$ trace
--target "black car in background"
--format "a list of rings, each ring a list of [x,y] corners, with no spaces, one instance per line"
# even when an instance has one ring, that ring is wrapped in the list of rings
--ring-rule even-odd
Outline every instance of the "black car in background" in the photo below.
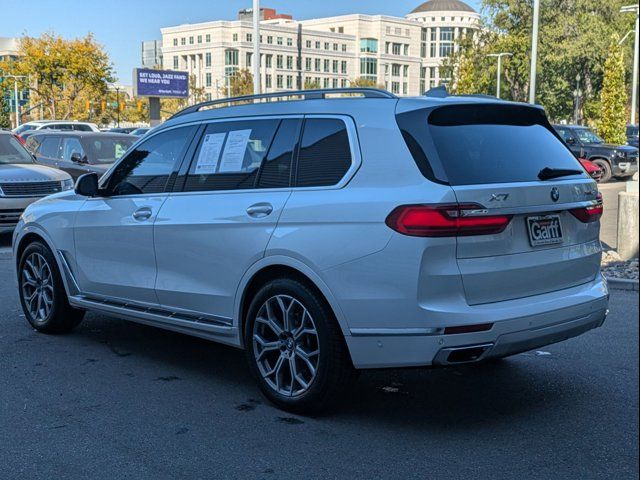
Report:
[[[627,144],[634,147],[639,148],[639,125],[627,125],[626,128]]]
[[[107,132],[112,133],[118,133],[129,134],[133,132],[135,130],[139,128],[140,127],[115,127],[107,130]]]
[[[607,182],[613,177],[620,178],[629,177],[638,171],[638,149],[628,145],[618,145],[606,143],[592,131],[588,127],[572,125],[554,125],[553,127],[563,139],[576,157],[586,159],[599,166],[602,171],[601,182]]]
[[[60,169],[70,174],[76,180],[80,175],[91,172],[96,172],[101,176],[138,138],[125,134],[51,131],[34,132],[26,141],[26,146],[35,156],[37,163]]]

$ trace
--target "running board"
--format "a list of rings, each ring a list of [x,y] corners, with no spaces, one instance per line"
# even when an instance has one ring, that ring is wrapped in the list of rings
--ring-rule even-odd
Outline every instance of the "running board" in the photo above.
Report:
[[[239,343],[237,339],[237,328],[225,319],[212,318],[208,316],[173,311],[157,306],[146,306],[109,299],[94,298],[83,295],[69,296],[69,303],[74,307],[106,313],[123,319],[180,332],[237,346]]]

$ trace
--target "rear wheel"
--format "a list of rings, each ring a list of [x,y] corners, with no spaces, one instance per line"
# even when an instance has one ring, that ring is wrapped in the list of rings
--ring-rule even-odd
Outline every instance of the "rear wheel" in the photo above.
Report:
[[[33,328],[44,333],[62,333],[70,330],[79,324],[84,315],[84,311],[73,308],[69,304],[56,261],[48,247],[40,242],[33,242],[23,252],[18,267],[18,276],[20,301],[26,318]]]
[[[322,297],[303,283],[290,279],[278,279],[269,282],[258,291],[251,303],[247,313],[245,333],[245,349],[250,368],[265,396],[280,408],[295,412],[315,412],[329,408],[337,403],[354,380],[357,373],[352,365],[341,331],[330,309]]]
[[[600,168],[602,172],[600,183],[604,183],[610,181],[612,177],[612,170],[609,162],[603,159],[594,159],[592,162]]]

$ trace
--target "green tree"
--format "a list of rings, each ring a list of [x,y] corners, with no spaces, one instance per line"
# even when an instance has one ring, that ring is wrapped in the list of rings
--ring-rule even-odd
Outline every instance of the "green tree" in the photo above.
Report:
[[[0,128],[11,128],[11,121],[9,104],[6,99],[4,93],[0,87]]]
[[[189,98],[164,98],[160,100],[161,104],[161,115],[163,119],[169,118],[174,114],[190,105],[203,102],[206,100],[206,89],[203,87],[196,87],[196,79],[195,75],[191,75],[189,79]],[[148,119],[148,114],[146,118]]]
[[[304,82],[303,90],[309,90],[320,89],[321,87],[320,83],[316,81],[311,78],[306,78]]]
[[[240,69],[228,78],[228,84],[220,87],[220,94],[225,97],[228,96],[233,97],[253,94],[253,74],[247,69]]]
[[[108,82],[113,82],[112,67],[107,54],[101,45],[96,42],[91,34],[81,38],[67,40],[52,33],[46,33],[37,38],[24,36],[20,41],[18,58],[0,65],[0,69],[19,75],[29,76],[23,87],[29,87],[31,103],[42,103],[47,117],[62,119],[72,118],[79,119],[86,119],[86,101],[99,98],[105,94]]]
[[[601,113],[600,120],[598,124],[598,132],[607,142],[619,144],[624,144],[626,141],[626,112],[625,108],[627,100],[625,84],[625,69],[624,56],[620,47],[618,46],[619,36],[616,34],[612,36],[607,59],[604,65],[604,75],[601,93]]]

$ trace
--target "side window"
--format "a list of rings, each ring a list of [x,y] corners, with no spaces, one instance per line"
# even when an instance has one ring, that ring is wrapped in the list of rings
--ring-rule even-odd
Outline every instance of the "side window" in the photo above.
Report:
[[[90,126],[83,124],[74,124],[73,123],[72,128],[74,131],[91,131],[91,130]]]
[[[257,188],[279,188],[288,187],[290,184],[293,150],[294,151],[301,123],[301,119],[286,119],[281,122],[273,142],[263,163],[258,177]]]
[[[62,159],[66,161],[71,161],[72,153],[79,153],[82,159],[85,155],[85,154],[82,146],[78,138],[69,137],[71,138],[62,138]]]
[[[40,138],[32,135],[33,136],[28,137],[25,143],[27,148],[30,152],[35,153],[40,145]]]
[[[350,167],[352,162],[348,135],[345,123],[338,119],[310,118],[305,120],[298,161],[296,186],[300,187],[323,186],[329,186],[337,184],[343,177]]]
[[[53,136],[46,136],[43,140],[39,148],[37,153],[42,156],[50,158],[54,158],[59,159],[60,157],[59,150],[60,138]]]
[[[168,130],[157,134],[140,144],[123,159],[114,170],[108,182],[107,190],[110,195],[127,195],[159,193],[163,192],[169,178],[176,168],[187,147],[196,127],[190,126]]]
[[[228,190],[254,188],[260,167],[268,152],[280,121],[276,119],[266,119],[229,122],[212,123],[208,125],[201,139],[188,173],[183,191],[203,191]]]

